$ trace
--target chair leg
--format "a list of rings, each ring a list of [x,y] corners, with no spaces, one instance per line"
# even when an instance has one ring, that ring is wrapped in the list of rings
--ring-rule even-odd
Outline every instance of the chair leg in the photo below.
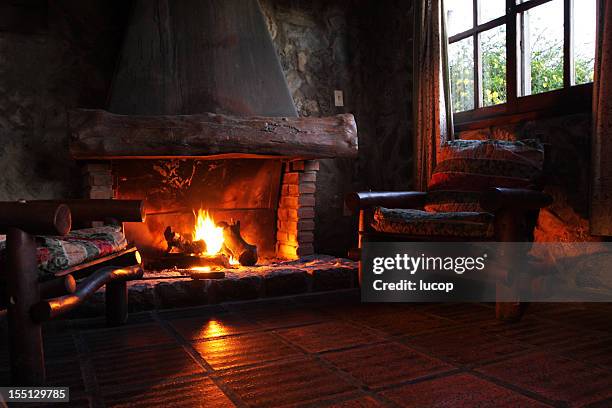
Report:
[[[106,284],[105,300],[106,318],[107,325],[112,326],[118,326],[126,323],[128,315],[128,300],[127,283],[124,281],[119,281],[117,282],[110,282]]]
[[[366,213],[363,209],[359,211],[358,236],[358,248],[359,252],[358,271],[358,284],[361,289],[362,285],[363,275],[362,254],[364,241],[364,236],[366,229],[367,220],[366,219]]]
[[[516,270],[516,260],[522,258],[521,254],[516,252],[513,243],[520,242],[524,242],[528,237],[526,226],[524,222],[524,214],[510,210],[503,210],[495,213],[495,234],[498,241],[502,243],[509,243],[510,245],[503,251],[505,259],[500,260],[509,267],[512,265],[514,270],[508,269],[504,281],[497,282],[496,289],[496,296],[498,300],[496,303],[496,319],[506,322],[518,322],[522,317],[526,309],[528,304],[520,301],[519,286],[519,274],[520,270]]]
[[[36,245],[33,237],[21,230],[13,228],[7,231],[7,255],[6,272],[9,300],[7,315],[8,319],[10,365],[11,371],[11,380],[14,385],[25,386],[36,386],[45,384],[45,369],[41,325],[33,322],[30,316],[30,310],[32,306],[40,301],[40,296],[38,280],[36,252]]]

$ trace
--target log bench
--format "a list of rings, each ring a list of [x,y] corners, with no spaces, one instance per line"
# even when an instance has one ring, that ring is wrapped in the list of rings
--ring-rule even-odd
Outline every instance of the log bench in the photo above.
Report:
[[[42,323],[59,317],[79,306],[86,298],[105,285],[106,316],[107,324],[112,326],[124,324],[127,319],[127,281],[141,278],[143,273],[140,256],[136,248],[126,244],[120,222],[142,222],[144,218],[143,202],[135,200],[66,200],[56,201],[0,202],[0,234],[7,234],[0,255],[0,284],[4,287],[0,296],[0,313],[6,314],[8,322],[8,337],[11,377],[13,384],[21,386],[43,385],[45,381],[45,368],[41,327]],[[80,244],[84,248],[82,256],[75,259],[53,259],[53,251],[64,250],[64,244],[74,250]],[[79,230],[72,230],[72,226],[86,227],[101,221],[105,222],[102,227]],[[56,245],[50,249],[44,247],[44,243]],[[110,236],[114,241],[103,241]]]

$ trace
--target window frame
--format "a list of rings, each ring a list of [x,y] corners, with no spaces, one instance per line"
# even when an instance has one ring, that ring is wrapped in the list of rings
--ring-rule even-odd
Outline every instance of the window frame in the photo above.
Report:
[[[472,37],[474,51],[474,109],[453,113],[455,132],[517,122],[544,117],[591,111],[593,83],[576,85],[572,66],[573,52],[572,36],[573,24],[573,0],[563,0],[564,14],[563,71],[564,79],[563,88],[547,92],[524,96],[518,96],[520,74],[518,64],[521,42],[518,37],[517,22],[521,13],[554,0],[530,0],[516,5],[516,0],[506,0],[506,14],[482,24],[478,24],[478,5],[481,0],[473,0],[473,22],[471,28],[448,37],[449,44]],[[480,53],[480,45],[479,34],[502,25],[506,25],[506,89],[507,99],[506,103],[486,107],[482,107],[482,61]]]

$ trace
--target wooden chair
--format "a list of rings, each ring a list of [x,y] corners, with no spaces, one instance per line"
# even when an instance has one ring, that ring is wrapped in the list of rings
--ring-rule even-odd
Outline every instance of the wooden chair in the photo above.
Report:
[[[17,385],[39,385],[45,383],[45,369],[41,327],[42,323],[59,317],[72,310],[105,285],[106,317],[108,325],[119,325],[125,323],[127,316],[127,281],[141,278],[143,273],[140,256],[136,248],[128,246],[120,250],[49,274],[41,282],[37,257],[37,244],[35,236],[68,238],[73,224],[82,227],[97,221],[104,221],[106,225],[117,225],[121,222],[142,222],[144,218],[143,201],[97,200],[69,200],[59,201],[0,202],[0,234],[6,234],[6,246],[0,271],[0,276],[5,285],[4,289],[8,327],[11,374],[12,382]]]
[[[346,201],[348,207],[359,212],[359,249],[367,241],[404,241],[527,242],[533,241],[533,233],[540,209],[551,204],[553,198],[541,191],[544,184],[545,147],[538,139],[510,140],[483,140],[454,140],[443,143],[437,151],[437,162],[429,181],[428,192],[361,192],[349,194]],[[498,301],[496,308],[497,318],[504,320],[518,320],[524,309],[519,301],[517,280],[506,270],[496,281],[497,299],[512,299],[511,303]],[[510,245],[504,253],[511,253]]]
[[[346,203],[348,207],[359,214],[359,225],[358,252],[351,257],[356,258],[365,242],[442,242],[457,241],[484,242],[488,241],[499,242],[524,242],[533,240],[533,232],[539,211],[552,203],[552,196],[542,192],[528,189],[498,188],[490,188],[481,194],[480,206],[492,216],[493,233],[480,236],[476,235],[468,237],[452,235],[418,234],[401,234],[376,231],[372,226],[375,208],[380,207],[395,209],[406,209],[423,210],[427,201],[428,192],[358,192],[349,194],[346,198]],[[508,321],[516,321],[520,319],[524,310],[524,306],[518,298],[515,303],[501,302],[496,302],[496,317],[501,320]],[[512,296],[516,288],[512,286],[498,283],[496,287],[498,295],[507,298]],[[505,282],[515,282],[510,275],[499,280]],[[359,270],[359,280],[361,283],[362,268],[360,261]]]

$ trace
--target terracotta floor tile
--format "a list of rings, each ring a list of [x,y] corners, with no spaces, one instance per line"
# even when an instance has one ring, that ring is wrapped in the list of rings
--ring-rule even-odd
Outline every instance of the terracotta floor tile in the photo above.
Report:
[[[370,388],[386,386],[435,374],[453,369],[453,367],[439,360],[424,355],[398,343],[385,343],[372,346],[367,346],[338,352],[328,353],[322,356],[337,367],[348,373]]]
[[[73,398],[72,392],[70,395],[70,401],[55,404],[52,406],[60,406],[63,408],[90,408],[91,406],[90,399],[85,397],[81,398]],[[49,403],[11,403],[10,408],[49,408]]]
[[[502,338],[488,335],[477,329],[470,328],[466,329],[461,327],[451,330],[421,335],[402,340],[410,346],[416,346],[418,349],[423,350],[432,355],[455,364],[470,365],[481,364],[485,362],[500,358],[526,349],[526,347],[516,343],[511,342]]]
[[[144,384],[154,384],[169,381],[175,378],[204,372],[203,368],[180,346],[168,346],[142,350],[134,350],[117,353],[93,356],[93,363],[98,384],[104,388],[110,387],[125,388],[140,387]]]
[[[526,317],[519,322],[511,324],[496,321],[481,327],[487,334],[498,335],[519,342],[535,346],[540,346],[547,349],[562,350],[573,346],[577,343],[581,344],[588,343],[595,341],[601,338],[601,333],[593,332],[578,329],[577,327],[564,326],[557,323],[545,321],[531,317]]]
[[[547,405],[490,382],[468,374],[459,374],[403,386],[385,391],[381,394],[402,407],[419,408],[449,408],[464,407],[493,408],[510,408],[547,407]]]
[[[550,304],[546,307],[534,312],[535,315],[563,324],[569,325],[588,330],[599,330],[607,332],[612,332],[612,325],[610,325],[610,309],[605,307],[598,307],[598,305],[563,304]],[[529,313],[529,308],[526,312]]]
[[[171,320],[170,323],[185,339],[193,340],[211,338],[245,333],[255,331],[261,329],[257,324],[234,314],[225,313],[212,316],[195,317],[184,319]]]
[[[612,371],[598,368],[549,353],[538,352],[525,355],[479,368],[478,371],[541,395],[553,401],[565,402],[572,406],[578,406],[612,397]]]
[[[330,405],[325,405],[325,407],[330,408],[380,408],[385,406],[385,405],[373,398],[369,396],[365,396],[360,398],[352,399],[345,401],[334,403]]]
[[[195,407],[208,408],[212,407],[227,408],[235,406],[227,396],[208,378],[204,378],[169,384],[157,385],[151,387],[103,396],[107,407],[116,407],[145,408],[154,407],[165,408],[169,407],[186,408]]]
[[[612,337],[605,337],[588,342],[583,342],[577,341],[561,350],[559,353],[571,358],[606,367],[612,369]]]
[[[71,399],[76,399],[83,398],[87,392],[84,385],[80,363],[76,360],[50,362],[46,362],[46,375],[47,377],[45,385],[50,386],[69,386]]]
[[[443,304],[433,304],[425,308],[426,312],[457,322],[467,324],[472,324],[482,322],[491,322],[495,321],[495,309],[486,305],[469,303],[445,303]]]
[[[270,329],[287,327],[310,324],[330,320],[330,316],[312,309],[292,307],[294,308],[273,308],[262,310],[254,310],[242,312],[241,315],[248,319],[255,322],[266,329]]]
[[[51,360],[60,360],[71,359],[75,357],[77,353],[77,349],[73,340],[73,336],[71,331],[65,331],[61,333],[53,333],[51,334],[43,333],[43,342],[45,358]]]
[[[391,335],[414,335],[442,328],[451,327],[457,324],[446,319],[409,310],[391,312],[369,315],[365,315],[361,317],[353,317],[349,320],[382,331]]]
[[[376,333],[366,328],[363,328],[344,322],[335,321],[281,330],[278,331],[279,334],[294,344],[311,353],[315,353],[381,341],[382,337]]]
[[[315,360],[307,359],[270,364],[268,365],[228,371],[220,375],[225,384],[233,389],[249,406],[264,407],[280,406],[300,403],[304,404],[321,399],[348,394],[357,389],[347,382],[335,372]]]
[[[98,330],[84,331],[83,336],[90,350],[94,352],[114,351],[149,346],[167,344],[176,344],[175,339],[171,337],[169,333],[160,326],[156,324],[149,324],[151,325],[126,326],[115,328]]]
[[[280,359],[283,358],[302,354],[298,349],[287,344],[272,333],[255,333],[237,336],[227,337],[195,343],[194,347],[213,369],[218,370],[237,367]]]
[[[372,319],[370,318],[380,317],[385,314],[393,314],[405,311],[413,311],[417,307],[411,304],[389,303],[344,303],[329,307],[321,306],[319,309],[339,319],[347,320],[360,321],[364,319]]]

